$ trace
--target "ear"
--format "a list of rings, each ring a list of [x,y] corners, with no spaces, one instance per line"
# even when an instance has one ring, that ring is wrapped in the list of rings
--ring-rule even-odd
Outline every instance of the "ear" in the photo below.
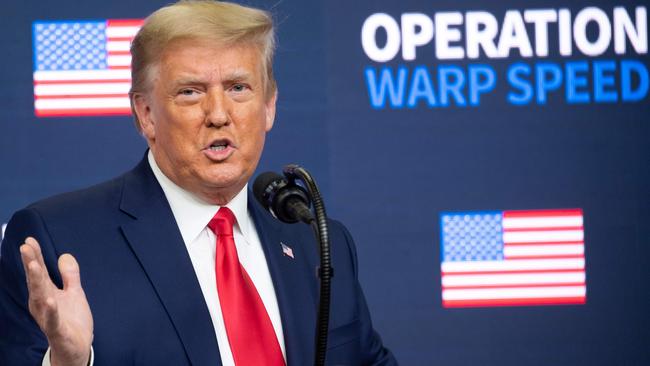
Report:
[[[152,118],[152,114],[151,109],[149,103],[149,98],[147,95],[140,93],[135,93],[131,95],[131,100],[132,110],[135,114],[137,119],[137,123],[139,123],[140,131],[149,142],[155,141],[155,124]]]
[[[272,129],[275,117],[277,96],[278,95],[277,88],[273,93],[273,95],[269,98],[268,99],[265,104],[266,112],[266,124],[265,128],[266,132],[270,131]]]

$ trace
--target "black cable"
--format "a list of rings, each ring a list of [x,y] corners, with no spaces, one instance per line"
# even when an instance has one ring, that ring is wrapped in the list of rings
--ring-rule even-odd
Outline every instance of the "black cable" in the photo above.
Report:
[[[295,165],[287,165],[284,169],[284,173],[289,177],[297,177],[305,184],[307,189],[310,194],[314,208],[316,220],[311,222],[311,226],[315,234],[319,241],[320,259],[320,266],[318,271],[318,275],[320,279],[320,290],[318,314],[318,322],[316,332],[316,347],[315,360],[314,364],[317,366],[323,366],[325,363],[328,335],[331,291],[331,278],[333,275],[333,270],[331,266],[327,218],[324,203],[314,179],[306,170],[299,166]]]

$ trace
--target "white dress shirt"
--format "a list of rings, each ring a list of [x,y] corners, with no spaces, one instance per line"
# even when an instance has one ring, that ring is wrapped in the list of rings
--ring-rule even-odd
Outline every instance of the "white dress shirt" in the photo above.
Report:
[[[223,366],[234,366],[234,360],[227,336],[216,284],[215,262],[216,248],[216,236],[207,226],[220,207],[205,202],[177,185],[164,175],[156,163],[150,150],[148,157],[148,162],[168,201],[189,255],[212,320]],[[260,239],[253,221],[247,209],[248,196],[247,185],[226,205],[232,211],[236,219],[233,231],[234,240],[240,262],[250,277],[259,294],[271,321],[285,361],[286,354],[281,321],[276,295]],[[48,349],[43,361],[43,366],[50,366]],[[91,349],[91,366],[94,355]]]

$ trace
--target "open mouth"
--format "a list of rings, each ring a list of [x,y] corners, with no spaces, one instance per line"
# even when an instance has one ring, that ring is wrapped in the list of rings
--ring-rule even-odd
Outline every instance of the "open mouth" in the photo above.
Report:
[[[223,138],[219,139],[215,139],[204,148],[203,151],[207,158],[213,161],[219,162],[228,159],[234,152],[236,148],[232,141],[227,138]]]
[[[232,147],[232,143],[227,139],[218,139],[216,140],[215,140],[206,147],[206,150],[215,151],[220,151],[225,150],[229,147]]]
[[[226,142],[222,142],[224,143],[218,142],[212,144],[207,148],[210,150],[215,151],[219,151],[224,150],[230,145]]]

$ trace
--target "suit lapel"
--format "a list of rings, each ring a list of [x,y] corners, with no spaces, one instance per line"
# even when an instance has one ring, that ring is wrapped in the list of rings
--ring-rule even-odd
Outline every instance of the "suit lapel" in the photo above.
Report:
[[[286,225],[276,220],[257,203],[249,199],[249,208],[257,229],[267,261],[274,286],[281,317],[288,365],[306,365],[313,364],[316,327],[317,292],[314,267],[310,262],[311,255],[314,248],[306,247],[315,245],[311,237],[297,234],[296,225],[303,224]],[[284,254],[282,248],[282,242],[293,250],[294,259]]]
[[[149,166],[145,156],[138,166],[125,178],[120,209],[130,216],[121,227],[123,234],[137,257],[168,314],[185,349],[188,358],[193,365],[221,365],[217,343],[210,316],[190,259],[170,208],[162,190]]]

